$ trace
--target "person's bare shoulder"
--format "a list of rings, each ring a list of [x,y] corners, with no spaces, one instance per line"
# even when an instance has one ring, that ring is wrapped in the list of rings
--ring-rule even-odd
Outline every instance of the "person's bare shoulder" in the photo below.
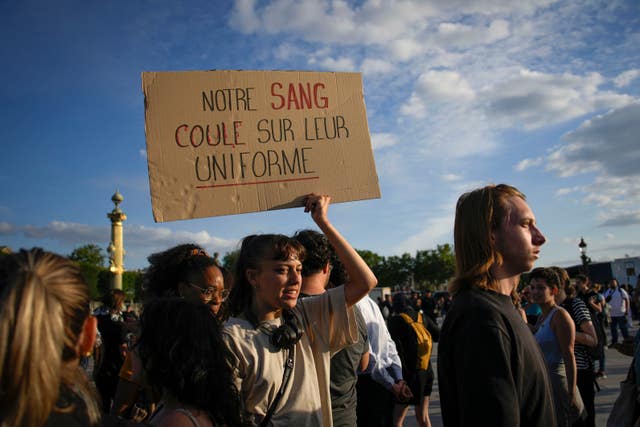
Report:
[[[194,424],[188,416],[184,413],[176,411],[165,412],[162,417],[158,419],[154,419],[151,423],[152,426],[157,427],[194,427]],[[197,417],[197,421],[201,427],[214,427],[210,420],[206,417]]]

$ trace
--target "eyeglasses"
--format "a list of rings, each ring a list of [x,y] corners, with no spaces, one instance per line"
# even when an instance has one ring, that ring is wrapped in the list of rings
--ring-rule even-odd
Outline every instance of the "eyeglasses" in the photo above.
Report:
[[[218,288],[210,286],[203,288],[199,286],[192,283],[189,283],[189,285],[199,290],[201,294],[205,295],[205,296],[210,298],[217,295],[218,296],[223,299],[224,299],[228,296],[229,292],[226,288],[221,290]]]

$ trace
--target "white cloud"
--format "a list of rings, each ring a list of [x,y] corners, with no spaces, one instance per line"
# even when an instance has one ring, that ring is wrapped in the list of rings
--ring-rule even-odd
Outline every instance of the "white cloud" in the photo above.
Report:
[[[139,152],[140,156],[146,160],[147,158],[147,153],[146,149],[140,149]]]
[[[425,103],[421,97],[414,92],[405,104],[401,106],[400,112],[404,115],[420,119],[420,118],[424,118],[427,114],[427,109]]]
[[[556,197],[560,197],[564,196],[580,191],[582,191],[582,187],[578,186],[573,187],[569,188],[567,187],[558,189],[555,193]]]
[[[236,30],[246,34],[253,33],[259,29],[261,25],[260,18],[257,16],[255,8],[256,4],[256,0],[236,0],[230,18],[230,25]]]
[[[10,224],[9,223],[0,221],[0,235],[7,235],[13,233],[14,229],[14,227]]]
[[[282,60],[287,60],[291,59],[296,56],[303,55],[306,53],[303,50],[291,43],[283,43],[278,46],[274,51],[274,55],[277,59]]]
[[[388,47],[392,55],[397,59],[401,61],[406,61],[420,55],[424,53],[426,49],[426,46],[418,41],[410,38],[400,38],[390,42]]]
[[[425,31],[432,21],[442,20],[445,26],[439,27],[440,42],[460,47],[490,43],[503,39],[509,35],[509,23],[500,18],[487,21],[487,17],[494,15],[504,15],[519,16],[532,13],[539,8],[545,7],[554,1],[526,1],[510,3],[492,0],[470,2],[466,1],[454,1],[417,2],[409,0],[366,0],[358,4],[351,4],[342,0],[275,0],[259,3],[254,0],[240,0],[235,2],[229,21],[230,27],[243,33],[289,34],[310,42],[334,43],[344,45],[375,45],[381,47],[391,46],[391,50],[401,59],[415,56],[417,46],[425,43]],[[477,23],[461,25],[450,21],[469,15],[478,15],[482,17]]]
[[[452,71],[439,71],[431,70],[422,74],[418,79],[416,86],[416,93],[426,102],[460,101],[464,102],[473,100],[475,94],[468,81],[463,78],[458,72]]]
[[[414,253],[425,248],[434,248],[443,242],[450,242],[453,240],[452,235],[454,219],[454,214],[455,210],[453,209],[450,214],[440,217],[430,218],[424,228],[413,235],[393,248],[393,253]]]
[[[332,71],[353,71],[357,69],[354,62],[351,58],[345,57],[335,58],[329,57],[317,60],[323,68]]]
[[[517,163],[514,167],[515,170],[520,172],[525,170],[531,167],[539,166],[540,165],[544,162],[544,158],[542,157],[539,157],[535,158],[528,158],[524,159]]]
[[[438,25],[437,33],[435,34],[436,40],[440,46],[448,46],[456,48],[468,48],[476,45],[489,44],[508,37],[510,33],[509,28],[509,23],[504,20],[494,20],[488,27],[478,26],[474,27],[469,25],[458,23],[444,22]]]
[[[446,174],[442,175],[442,180],[446,182],[453,182],[462,180],[462,176],[457,174],[449,173],[450,174]]]
[[[640,134],[640,103],[635,103],[585,121],[580,127],[564,136],[565,145],[555,149],[547,158],[547,169],[563,177],[594,172],[595,177],[590,183],[577,187],[557,190],[556,195],[564,195],[573,192],[581,192],[584,196],[583,203],[599,207],[598,216],[601,227],[622,226],[640,224],[640,183],[640,146],[637,142]]]
[[[362,72],[366,75],[385,74],[392,72],[395,68],[393,64],[387,61],[378,59],[367,58],[362,62],[361,67]]]
[[[15,234],[21,232],[28,238],[39,239],[50,239],[68,243],[80,244],[88,242],[98,242],[103,241],[108,242],[110,237],[110,228],[107,226],[92,226],[84,224],[54,220],[45,226],[35,226],[29,225],[12,227]]]
[[[371,140],[374,151],[375,150],[392,146],[396,145],[398,142],[397,138],[394,134],[388,133],[371,133]]]
[[[487,113],[495,123],[503,127],[521,126],[528,130],[566,121],[601,109],[619,108],[632,102],[633,99],[629,96],[598,90],[599,86],[604,83],[604,79],[597,73],[580,76],[567,73],[561,75],[544,73],[523,69],[516,75],[503,82],[498,83],[488,88],[481,93],[482,101],[488,106]]]
[[[134,225],[125,226],[125,232],[127,244],[144,247],[149,246],[165,248],[181,243],[189,242],[193,242],[205,247],[211,247],[221,251],[235,250],[238,240],[223,239],[212,235],[207,231],[192,231],[174,230],[164,227],[150,227]]]
[[[127,252],[132,252],[148,254],[182,243],[193,242],[216,251],[224,252],[236,249],[238,240],[225,239],[210,235],[208,231],[185,231],[175,230],[165,227],[149,227],[124,223],[124,239]],[[105,248],[110,239],[110,225],[100,226],[60,221],[52,221],[44,226],[25,225],[21,226],[10,224],[6,222],[0,222],[0,235],[22,235],[29,239],[42,239],[56,241],[68,245],[75,246],[93,243]]]
[[[586,121],[576,130],[568,133],[563,137],[567,144],[550,154],[548,169],[558,172],[562,176],[570,176],[586,171],[601,170],[609,176],[638,176],[640,172],[640,146],[639,142],[640,128],[640,103],[636,103],[609,112]]]
[[[634,69],[623,72],[613,79],[614,85],[619,88],[622,88],[627,86],[635,79],[640,76],[640,69]]]

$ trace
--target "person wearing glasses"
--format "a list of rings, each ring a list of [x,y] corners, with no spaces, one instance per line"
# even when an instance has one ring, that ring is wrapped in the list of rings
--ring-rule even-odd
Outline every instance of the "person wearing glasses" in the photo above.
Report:
[[[200,246],[193,244],[181,244],[161,252],[150,255],[148,259],[150,265],[143,278],[143,285],[147,302],[159,298],[179,297],[193,303],[200,303],[208,305],[217,318],[221,312],[221,308],[227,293],[225,289],[225,276],[222,268]],[[154,406],[148,403],[155,401],[158,396],[150,396],[150,391],[145,387],[142,377],[142,366],[138,356],[133,352],[129,352],[120,372],[120,379],[111,411],[114,414],[139,420],[142,416],[149,415]],[[135,408],[136,401],[146,407],[139,411]]]
[[[178,295],[190,301],[200,301],[209,306],[212,312],[217,316],[221,314],[220,309],[227,297],[229,292],[225,287],[225,279],[224,281],[225,269],[214,264],[208,266],[202,271],[201,280],[195,280],[192,282],[185,282],[178,285]]]

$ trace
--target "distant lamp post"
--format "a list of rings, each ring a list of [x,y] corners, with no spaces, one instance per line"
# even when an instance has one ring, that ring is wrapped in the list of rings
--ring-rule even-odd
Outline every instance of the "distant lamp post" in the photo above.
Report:
[[[589,257],[587,256],[586,252],[587,244],[584,240],[582,236],[578,245],[579,249],[581,255],[580,256],[582,264],[583,273],[588,276],[588,265],[591,261]]]

